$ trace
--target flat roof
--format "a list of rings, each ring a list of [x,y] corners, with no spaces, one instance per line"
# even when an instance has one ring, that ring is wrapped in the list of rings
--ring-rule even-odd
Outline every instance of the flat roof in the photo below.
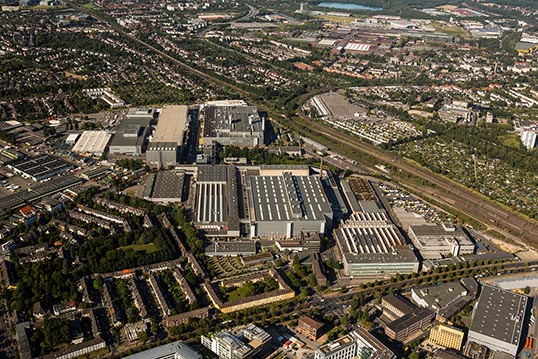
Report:
[[[45,179],[52,176],[57,173],[61,172],[65,172],[75,167],[74,165],[60,158],[47,154],[41,154],[36,156],[28,157],[11,162],[8,166],[23,173],[33,177]]]
[[[256,221],[281,221],[300,220],[311,221],[326,220],[326,216],[332,216],[332,210],[322,186],[321,182],[318,176],[294,176],[288,173],[281,176],[252,176],[250,179],[250,190]]]
[[[433,317],[434,313],[430,310],[425,308],[418,308],[418,309],[395,320],[387,325],[387,328],[397,333],[409,327],[418,322],[423,320],[429,316]]]
[[[184,105],[166,105],[161,110],[155,132],[153,136],[152,142],[176,142],[178,146],[182,146],[184,133],[187,125],[188,115],[188,107]]]
[[[183,191],[185,174],[181,171],[169,170],[171,171],[160,171],[151,175],[146,183],[146,187],[143,194],[149,198],[157,200],[162,199],[176,199],[181,202]]]
[[[154,114],[154,110],[149,108],[139,107],[135,108],[130,108],[126,115],[126,118],[136,118],[153,119]]]
[[[497,340],[517,346],[521,337],[525,320],[527,313],[528,301],[528,297],[523,295],[511,292],[503,289],[488,285],[483,285],[479,300],[475,307],[473,314],[472,322],[469,330]]]
[[[463,285],[458,282],[449,282],[447,283],[419,288],[412,288],[416,295],[426,302],[430,308],[436,307],[441,309],[446,307],[448,305],[458,297],[463,295],[467,295],[467,289]]]
[[[84,131],[80,136],[76,143],[73,147],[72,151],[78,153],[103,153],[111,138],[112,134],[106,131]]]
[[[256,242],[252,241],[217,241],[212,243],[205,248],[205,254],[213,254],[220,253],[218,254],[233,253],[240,253],[249,254],[256,253]]]
[[[233,133],[263,132],[262,119],[259,114],[256,106],[241,105],[229,106],[218,106],[210,105],[205,107],[203,133],[203,137],[226,137]]]
[[[321,352],[325,355],[327,356],[336,351],[338,351],[345,347],[352,345],[354,345],[354,341],[352,337],[350,335],[346,335],[344,336],[324,345],[320,346],[317,350]]]
[[[228,179],[228,174],[229,168],[236,168],[232,166],[222,165],[198,165],[197,179],[197,183],[206,182],[220,182],[225,183]]]
[[[110,146],[141,146],[144,140],[145,135],[149,127],[150,119],[146,118],[124,118],[121,122],[116,129],[116,133],[113,138],[111,142]]]
[[[149,350],[144,351],[128,356],[124,357],[124,359],[151,359],[174,358],[177,356],[177,359],[201,359],[202,357],[199,353],[195,351],[186,344],[181,341],[177,341],[172,343],[163,345]]]
[[[416,309],[416,306],[411,303],[406,299],[400,295],[398,294],[394,294],[392,295],[390,294],[383,297],[382,296],[382,300],[393,306],[405,314],[411,313],[412,311]]]

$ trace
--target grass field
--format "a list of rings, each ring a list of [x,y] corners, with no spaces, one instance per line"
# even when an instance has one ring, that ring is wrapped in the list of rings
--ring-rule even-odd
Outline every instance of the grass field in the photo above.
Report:
[[[503,144],[503,145],[517,149],[521,148],[521,142],[520,138],[518,134],[507,134],[500,138]]]
[[[81,6],[83,7],[83,8],[91,10],[95,8],[95,5],[90,3],[88,3]]]
[[[120,249],[124,250],[128,250],[131,249],[135,251],[144,251],[147,253],[152,253],[157,251],[157,247],[152,243],[148,243],[150,244],[136,244],[120,247]]]

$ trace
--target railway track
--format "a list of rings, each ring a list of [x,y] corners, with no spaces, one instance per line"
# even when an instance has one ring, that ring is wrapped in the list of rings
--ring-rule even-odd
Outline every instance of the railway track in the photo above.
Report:
[[[500,232],[510,238],[521,241],[538,248],[538,223],[524,218],[505,209],[499,205],[486,199],[480,195],[424,168],[417,164],[412,163],[380,149],[373,145],[358,140],[329,126],[320,124],[301,115],[301,120],[310,130],[335,142],[345,145],[353,150],[370,155],[380,162],[389,164],[398,169],[415,176],[430,184],[428,191],[431,196],[481,222],[487,226]]]

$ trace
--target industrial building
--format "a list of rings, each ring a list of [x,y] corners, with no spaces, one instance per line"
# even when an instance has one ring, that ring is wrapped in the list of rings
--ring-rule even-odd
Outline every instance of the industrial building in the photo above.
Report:
[[[194,208],[194,224],[197,229],[204,231],[206,235],[215,237],[222,236],[240,236],[238,185],[238,180],[235,166],[218,166],[204,165],[198,167],[196,179],[196,190]]]
[[[389,359],[396,358],[395,352],[393,352],[370,333],[364,329],[357,326],[351,333],[340,338],[332,342],[323,345],[315,350],[314,359],[350,359],[354,358],[369,359]]]
[[[473,254],[476,246],[473,242],[462,229],[446,223],[438,225],[432,225],[428,224],[424,225],[409,226],[409,237],[424,259],[441,259],[449,256],[468,255]]]
[[[156,173],[150,173],[147,181],[146,181],[142,197],[146,200],[154,202],[165,203],[175,203],[182,202],[185,177],[184,171],[176,170],[171,170],[169,171],[160,171]]]
[[[468,340],[487,347],[495,351],[499,351],[510,355],[515,356],[522,345],[522,340],[525,333],[527,323],[530,309],[529,300],[527,296],[515,293],[489,285],[483,285],[479,299],[473,310],[472,321],[468,334]]]
[[[252,324],[237,333],[229,332],[220,332],[215,334],[210,337],[202,336],[201,343],[215,354],[221,359],[250,359],[257,355],[261,356],[270,348],[271,342],[271,337],[267,332]]]
[[[179,160],[179,148],[176,142],[150,142],[146,151],[146,162],[149,167],[154,168],[166,168],[171,167],[176,165]]]
[[[202,359],[202,355],[201,355],[186,344],[181,341],[178,341],[167,344],[151,349],[125,357],[125,359]]]
[[[112,134],[106,131],[84,131],[80,136],[73,147],[72,152],[87,156],[100,156],[105,152],[111,137],[112,137]]]
[[[126,115],[125,114],[125,118],[130,119],[136,118],[139,119],[145,119],[149,121],[150,121],[154,119],[156,114],[154,110],[149,108],[139,107],[135,108],[130,108]]]
[[[123,119],[120,124],[116,127],[115,134],[109,146],[109,153],[115,155],[124,154],[122,155],[140,156],[145,148],[146,139],[148,134],[151,119],[147,116],[143,117],[138,117],[130,116]]]
[[[384,211],[379,210],[374,212],[357,212],[352,214],[350,218],[334,231],[334,236],[341,255],[346,274],[353,276],[382,276],[418,272],[419,262],[413,252],[400,236],[396,227],[389,219]]]
[[[319,176],[296,176],[286,172],[279,176],[251,176],[248,191],[248,195],[250,211],[250,237],[279,238],[290,238],[300,236],[301,232],[316,232],[323,235],[332,226],[333,212],[322,186]]]
[[[23,158],[12,162],[7,165],[7,167],[13,170],[17,174],[19,174],[25,178],[28,178],[36,182],[42,182],[50,179],[51,177],[62,174],[76,167],[74,165],[60,158],[46,154],[42,154],[36,156]]]
[[[432,342],[445,348],[449,348],[454,349],[459,351],[462,346],[465,333],[461,330],[457,328],[445,324],[441,324],[431,329],[429,339]]]
[[[188,129],[189,118],[188,113],[188,107],[183,105],[168,105],[163,107],[159,115],[158,121],[146,154],[146,161],[149,166],[155,168],[161,168],[175,165],[178,162],[184,140],[185,134]]]
[[[205,249],[205,255],[210,257],[213,256],[229,256],[248,255],[252,255],[257,253],[256,246],[256,242],[252,241],[216,241],[208,245]]]
[[[216,142],[222,145],[232,145],[244,147],[252,147],[264,144],[265,138],[264,134],[265,128],[265,118],[260,116],[256,106],[249,106],[243,101],[215,101],[206,103],[203,112],[203,135],[202,142],[204,146],[209,146]]]

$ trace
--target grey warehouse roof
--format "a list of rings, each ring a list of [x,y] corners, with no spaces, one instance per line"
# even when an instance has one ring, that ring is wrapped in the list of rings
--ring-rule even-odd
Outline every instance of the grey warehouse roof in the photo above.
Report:
[[[474,332],[514,345],[519,345],[519,341],[521,336],[525,317],[527,313],[528,297],[492,286],[488,285],[484,285],[478,302],[474,311],[470,331]]]
[[[279,221],[302,220],[324,220],[327,215],[332,215],[332,209],[323,191],[320,179],[316,176],[293,176],[289,174],[285,174],[282,176],[254,176],[250,179],[252,198],[256,221]]]

